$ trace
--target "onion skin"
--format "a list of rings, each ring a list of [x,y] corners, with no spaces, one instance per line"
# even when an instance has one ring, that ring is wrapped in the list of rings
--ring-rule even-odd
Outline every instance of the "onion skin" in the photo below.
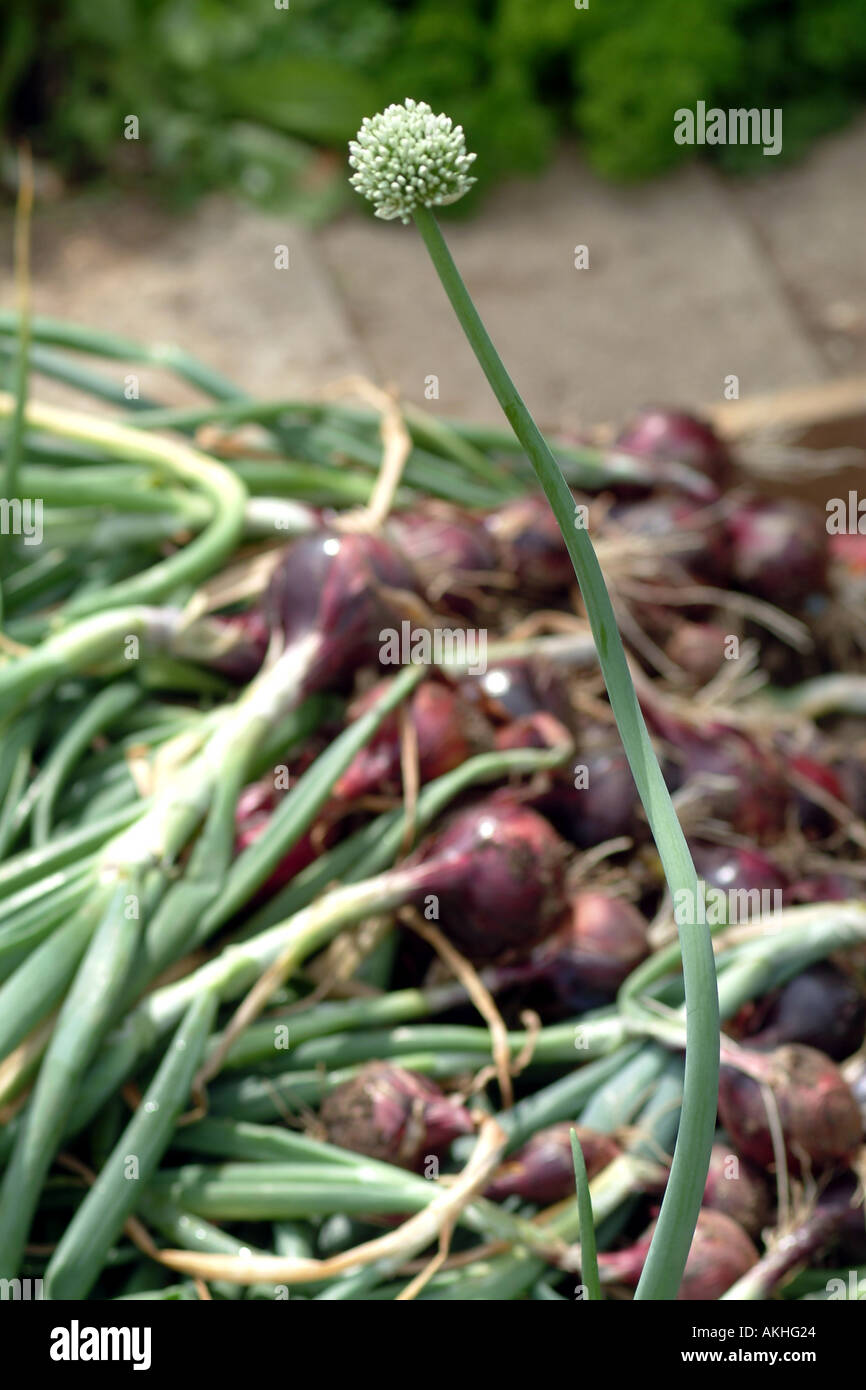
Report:
[[[383,590],[417,592],[417,580],[407,562],[395,547],[375,536],[362,533],[340,534],[326,531],[300,537],[289,546],[271,578],[265,601],[265,613],[271,627],[281,631],[289,648],[313,641],[315,645],[299,659],[306,664],[300,691],[301,695],[348,684],[360,666],[376,662],[383,629],[393,626],[401,619],[393,601]]]
[[[811,593],[826,591],[829,548],[824,516],[796,501],[763,498],[749,501],[728,519],[727,526],[730,541],[731,573],[737,586],[784,609],[801,606]]]
[[[753,1238],[758,1237],[771,1220],[772,1210],[767,1184],[761,1170],[733,1151],[730,1143],[716,1142],[712,1147],[709,1171],[703,1199],[704,1208],[723,1213],[734,1221]]]
[[[246,683],[258,673],[267,654],[270,638],[270,630],[264,614],[256,607],[240,613],[228,615],[209,614],[201,617],[188,626],[181,626],[172,643],[172,655],[198,662],[238,683]]]
[[[558,993],[565,999],[582,999],[587,988],[605,996],[614,996],[631,971],[649,955],[646,920],[634,905],[622,898],[598,891],[584,891],[572,900],[570,921],[538,951],[538,956],[549,964],[549,977]]]
[[[415,690],[405,708],[416,739],[420,780],[425,783],[457,767],[474,754],[492,746],[492,735],[483,718],[456,690],[435,680],[428,680]],[[334,786],[336,800],[347,801],[370,793],[399,794],[402,790],[400,715],[396,712],[387,717],[368,744],[356,757]],[[384,680],[354,703],[348,712],[351,719],[357,718],[379,698],[389,683]]]
[[[845,580],[862,582],[862,577],[866,575],[866,534],[841,532],[828,536],[828,545],[831,562],[834,568],[834,577],[844,584]]]
[[[668,555],[699,580],[716,584],[722,584],[728,577],[728,551],[723,524],[699,504],[674,496],[659,495],[640,501],[619,503],[612,507],[605,520],[605,532],[619,530],[655,543],[662,555]],[[684,533],[693,533],[694,539],[684,544]]]
[[[865,1131],[866,1131],[866,1054],[861,1052],[848,1060],[842,1070],[846,1081],[858,1106]]]
[[[808,838],[824,838],[834,830],[838,821],[823,807],[810,798],[807,791],[802,788],[802,782],[814,784],[817,790],[831,796],[844,807],[847,803],[846,791],[841,778],[831,767],[804,755],[796,755],[790,759],[790,769],[800,781],[794,790],[794,800],[800,827]]]
[[[711,723],[700,730],[683,724],[656,706],[644,702],[644,712],[651,731],[661,736],[669,746],[672,754],[665,768],[666,781],[672,792],[702,774],[729,778],[733,784],[729,788],[712,791],[713,812],[740,834],[760,843],[775,840],[785,831],[790,795],[780,759],[737,730],[718,722]]]
[[[866,1028],[866,1000],[851,978],[831,962],[821,961],[807,968],[760,1004],[750,1020],[748,1043],[750,1047],[768,1050],[789,1043],[799,1043],[820,1051],[835,1061],[843,1061],[862,1045]]]
[[[749,1075],[731,1065],[722,1065],[719,1092],[719,1119],[741,1153],[764,1170],[775,1162],[768,1117],[758,1077],[771,1087],[776,1099],[789,1167],[793,1172],[825,1170],[848,1165],[862,1140],[863,1127],[856,1101],[835,1063],[815,1049],[796,1043],[783,1046],[768,1055],[743,1052],[743,1064],[749,1067]]]
[[[420,1075],[384,1062],[370,1062],[354,1077],[335,1088],[323,1101],[319,1115],[330,1142],[348,1150],[413,1170],[422,1169],[426,1159],[444,1154],[453,1140],[474,1130],[473,1119],[460,1102],[446,1096],[435,1083]]]
[[[510,1196],[518,1196],[524,1201],[543,1206],[575,1195],[575,1179],[570,1136],[571,1124],[563,1123],[540,1130],[498,1169],[484,1195],[493,1200],[501,1201]],[[581,1126],[575,1126],[584,1157],[590,1181],[621,1153],[620,1146],[609,1136]]]
[[[540,494],[530,494],[506,503],[484,519],[485,529],[497,547],[501,570],[515,577],[519,593],[540,596],[549,596],[568,593],[575,583],[573,566],[557,522],[545,497]]]
[[[863,887],[862,882],[844,874],[830,873],[819,877],[799,880],[791,885],[787,897],[791,903],[819,903],[835,901],[845,901],[862,896]]]
[[[537,660],[532,661],[516,659],[498,662],[478,677],[466,677],[461,683],[461,691],[481,708],[487,718],[498,724],[506,723],[541,712],[550,713],[570,728],[572,713],[568,693],[561,677],[552,664]]]
[[[544,711],[539,711],[518,718],[497,730],[494,738],[495,746],[499,749],[529,748],[550,749],[571,745],[571,737],[567,728],[554,716]]]
[[[789,887],[789,879],[765,853],[759,850],[696,843],[691,846],[693,859],[698,875],[710,886],[724,890],[734,889],[780,892],[786,893]]]
[[[428,898],[434,898],[438,915],[432,918],[459,950],[474,962],[494,962],[517,952],[525,952],[557,930],[569,916],[569,905],[565,881],[569,850],[544,818],[506,795],[490,797],[455,814],[441,831],[428,838],[413,858],[418,870],[418,889],[413,898],[426,908]]]
[[[588,849],[606,841],[625,836],[634,837],[640,829],[638,797],[631,771],[622,749],[608,743],[589,743],[581,747],[575,758],[575,767],[580,769],[581,785],[575,787],[575,772],[562,772],[554,776],[551,790],[541,795],[536,804],[568,841],[582,849]]]
[[[235,840],[235,853],[239,854],[252,845],[265,831],[276,808],[285,793],[276,791],[269,778],[244,788],[238,800],[235,816],[236,833]],[[318,838],[314,827],[310,827],[281,860],[260,890],[257,896],[268,897],[289,882],[320,855],[326,846],[328,837]]]
[[[716,1301],[744,1274],[759,1262],[758,1251],[745,1231],[730,1217],[719,1211],[701,1208],[677,1301]],[[626,1250],[598,1254],[599,1272],[603,1282],[637,1287],[655,1227],[654,1222],[639,1240]]]
[[[435,608],[443,607],[469,618],[475,610],[470,591],[483,586],[484,576],[497,570],[499,558],[496,546],[482,522],[446,504],[431,503],[424,508],[393,515],[389,520],[387,530],[402,552],[412,558],[412,565],[421,582],[428,600]]]
[[[632,454],[643,459],[680,462],[705,475],[721,490],[727,483],[730,471],[730,460],[726,448],[709,424],[686,412],[662,407],[650,407],[637,414],[618,435],[614,447],[619,451]]]
[[[680,620],[665,645],[666,656],[703,686],[717,673],[724,660],[728,635],[722,628],[710,623]]]

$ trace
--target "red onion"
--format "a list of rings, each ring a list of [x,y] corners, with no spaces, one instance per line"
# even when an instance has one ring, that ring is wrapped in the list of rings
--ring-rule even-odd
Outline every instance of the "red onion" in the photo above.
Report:
[[[470,616],[474,610],[470,591],[483,585],[483,576],[497,570],[499,559],[496,547],[482,522],[444,503],[428,503],[424,508],[392,515],[388,523],[388,531],[404,554],[411,556],[413,568],[420,578],[429,602],[435,606],[443,606],[464,616]]]
[[[724,890],[733,889],[764,892],[786,891],[789,881],[775,863],[762,851],[753,849],[710,845],[696,843],[691,846],[693,859],[699,877],[710,886]]]
[[[674,753],[666,768],[666,778],[672,791],[703,774],[731,779],[731,789],[713,789],[710,794],[713,814],[726,820],[737,832],[759,841],[775,839],[785,831],[789,794],[779,757],[762,748],[746,735],[719,722],[712,722],[700,729],[684,724],[653,703],[642,701],[649,728],[663,737]]]
[[[837,534],[829,534],[828,545],[831,561],[846,577],[855,578],[866,574],[866,534],[841,532]]]
[[[466,677],[461,683],[461,689],[482,708],[486,716],[497,723],[504,723],[542,711],[549,712],[568,726],[572,716],[567,689],[555,667],[545,661],[512,659],[492,665],[482,675]]]
[[[235,815],[236,829],[235,849],[238,854],[250,846],[267,830],[272,814],[285,794],[275,789],[270,778],[246,787],[239,797]],[[281,860],[261,889],[261,896],[267,897],[289,882],[323,852],[327,842],[327,836],[320,837],[314,827],[303,834]]]
[[[802,783],[813,784],[817,789],[833,798],[844,807],[846,803],[846,790],[841,778],[833,769],[813,758],[803,755],[797,755],[790,758],[789,766],[791,773],[795,774],[799,785],[795,785],[793,794],[800,827],[808,838],[823,838],[832,833],[838,823],[836,818],[817,802],[811,799],[807,790],[802,789]]]
[[[626,757],[621,747],[604,738],[600,741],[586,741],[575,756],[574,770],[554,775],[552,790],[540,796],[536,804],[565,838],[580,848],[586,849],[615,838],[636,835],[640,827],[637,792]]]
[[[862,1124],[857,1104],[835,1063],[815,1049],[794,1043],[780,1047],[768,1055],[740,1050],[737,1067],[727,1064],[722,1067],[719,1092],[719,1118],[743,1155],[765,1169],[774,1162],[770,1123],[760,1082],[770,1087],[775,1097],[789,1165],[796,1172],[806,1169],[816,1171],[848,1164],[862,1139]],[[748,1067],[748,1074],[738,1067]]]
[[[835,770],[844,789],[843,801],[860,820],[866,819],[866,764],[852,752]]]
[[[545,497],[539,494],[531,494],[504,504],[485,518],[484,526],[498,548],[501,568],[516,579],[519,594],[554,595],[567,592],[575,582],[573,566],[557,522]]]
[[[524,1201],[539,1205],[547,1205],[574,1195],[575,1181],[569,1123],[562,1123],[539,1131],[498,1169],[484,1194],[496,1202],[515,1195]],[[590,1181],[620,1154],[620,1146],[609,1136],[581,1126],[575,1126]]]
[[[605,995],[614,995],[631,972],[649,953],[646,921],[638,909],[625,899],[604,892],[591,890],[578,893],[573,900],[570,920],[539,950],[539,957],[550,962],[550,977],[562,997],[579,996],[585,987]]]
[[[267,653],[271,633],[263,613],[258,609],[253,608],[238,614],[201,616],[187,626],[180,625],[172,639],[171,651],[174,656],[203,664],[240,683],[246,683],[259,671]]]
[[[707,683],[718,671],[724,659],[728,634],[715,624],[680,619],[665,646],[666,656],[701,684]]]
[[[450,940],[473,961],[493,961],[512,951],[525,951],[556,931],[567,918],[569,910],[565,874],[569,850],[542,816],[506,796],[492,797],[456,813],[441,831],[430,837],[406,866],[413,868],[417,886],[412,895],[417,902],[433,898],[439,924]]]
[[[656,543],[661,554],[668,555],[690,573],[707,582],[720,583],[726,579],[728,571],[728,553],[723,522],[697,503],[674,496],[661,495],[635,502],[617,503],[609,512],[605,520],[606,530],[618,528],[627,533]]]
[[[461,1103],[445,1095],[434,1082],[418,1074],[384,1062],[370,1062],[356,1076],[338,1086],[325,1097],[319,1112],[330,1142],[343,1148],[410,1169],[422,1169],[427,1158],[442,1155],[458,1135],[471,1134],[474,1128],[471,1116]]]
[[[842,1070],[846,1081],[858,1106],[863,1124],[866,1131],[866,1054],[861,1052],[847,1060]]]
[[[863,888],[862,882],[850,876],[837,873],[829,873],[821,876],[799,880],[792,884],[787,894],[787,900],[793,903],[819,903],[854,899],[862,896]]]
[[[264,607],[271,626],[282,630],[288,648],[295,650],[302,675],[299,687],[301,695],[350,681],[360,666],[376,661],[382,630],[400,620],[393,601],[383,590],[414,591],[418,583],[403,556],[391,545],[373,535],[358,533],[342,534],[323,532],[300,537],[288,547],[280,564],[272,576]]]
[[[457,767],[473,754],[491,746],[491,732],[482,716],[454,688],[434,680],[427,680],[416,689],[406,706],[406,713],[414,731],[417,744],[420,781],[425,783]],[[372,792],[397,794],[402,790],[400,728],[400,715],[396,711],[385,719],[369,743],[356,757],[334,787],[334,796],[340,800],[353,799]],[[379,698],[387,685],[387,681],[378,684],[350,707],[349,718],[356,719]]]
[[[758,1252],[747,1234],[733,1219],[722,1212],[701,1208],[682,1282],[677,1297],[678,1301],[716,1301],[744,1274],[758,1262]],[[637,1287],[655,1227],[655,1221],[634,1245],[622,1251],[598,1253],[599,1274],[604,1282]]]
[[[497,748],[502,749],[527,748],[546,748],[550,749],[571,744],[571,739],[568,729],[552,715],[544,711],[538,711],[518,718],[497,730],[494,741]]]
[[[822,515],[797,501],[763,498],[751,500],[730,517],[727,524],[731,550],[731,572],[736,585],[783,608],[798,607],[813,593],[826,589],[828,554],[828,537]]]
[[[820,1191],[814,1204],[801,1209],[797,1220],[785,1228],[781,1238],[772,1242],[757,1264],[752,1267],[734,1292],[740,1300],[771,1300],[776,1290],[796,1269],[813,1264],[831,1251],[840,1247],[844,1258],[862,1259],[864,1227],[862,1208],[853,1176],[846,1174],[834,1180]]]
[[[703,1207],[722,1213],[733,1220],[752,1237],[758,1237],[770,1221],[772,1212],[766,1180],[760,1170],[734,1151],[728,1143],[718,1141],[713,1145],[703,1201]]]
[[[850,976],[830,961],[821,961],[807,968],[781,988],[763,999],[752,1014],[747,1035],[750,1047],[767,1050],[789,1043],[799,1043],[822,1052],[835,1061],[843,1061],[862,1045],[866,1028],[866,1000]]]
[[[726,448],[709,424],[685,412],[661,407],[650,407],[640,412],[617,436],[615,448],[644,459],[680,462],[705,475],[721,490],[725,485],[730,471],[730,461]]]

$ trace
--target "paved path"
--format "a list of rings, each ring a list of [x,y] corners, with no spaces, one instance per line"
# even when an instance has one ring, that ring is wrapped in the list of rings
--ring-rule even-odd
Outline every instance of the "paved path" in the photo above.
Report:
[[[542,424],[574,429],[622,417],[648,400],[698,404],[722,399],[725,377],[736,374],[743,397],[866,369],[866,265],[861,242],[866,216],[866,120],[820,146],[798,167],[735,182],[696,166],[649,185],[621,189],[598,181],[570,150],[538,182],[505,185],[491,196],[476,221],[449,223],[448,239],[495,340]],[[374,221],[357,211],[318,231],[212,199],[185,218],[172,217],[139,199],[117,202],[88,196],[38,208],[34,239],[34,297],[36,309],[152,340],[176,339],[261,396],[302,395],[343,373],[360,371],[400,386],[410,400],[423,401],[427,377],[438,377],[440,411],[495,421],[497,409],[452,316],[413,229]],[[588,246],[589,268],[574,269],[574,248]],[[276,247],[289,246],[289,269],[275,268]],[[13,302],[8,269],[0,281],[2,303]],[[158,386],[145,375],[141,390]]]

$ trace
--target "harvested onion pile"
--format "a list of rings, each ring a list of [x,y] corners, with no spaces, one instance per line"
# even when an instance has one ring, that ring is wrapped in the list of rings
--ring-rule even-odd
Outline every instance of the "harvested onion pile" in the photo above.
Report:
[[[292,401],[261,408],[179,352],[172,365],[209,397],[197,408],[141,407],[122,421],[31,406],[18,460],[21,494],[44,500],[42,545],[12,537],[2,557],[4,641],[0,658],[0,1278],[41,1277],[50,1299],[195,1299],[204,1280],[215,1298],[466,1299],[573,1298],[580,1264],[569,1127],[576,1122],[591,1185],[602,1287],[627,1298],[639,1279],[676,1132],[684,1034],[675,917],[618,736],[561,535],[510,435],[407,412],[401,482],[381,516],[374,504],[381,443],[398,425],[365,407]],[[563,443],[557,453],[601,556],[643,710],[705,889],[703,908],[716,936],[724,1030],[719,1132],[681,1299],[796,1296],[804,1279],[861,1258],[866,1230],[857,1197],[864,1127],[866,735],[863,631],[850,616],[863,580],[860,552],[828,537],[822,513],[754,492],[709,427],[681,414],[654,410],[633,421],[610,451]],[[81,384],[81,371],[44,344],[146,362],[148,350],[37,320],[35,368]],[[110,378],[88,373],[91,394],[114,402]],[[786,1262],[779,1237],[794,1232],[796,1253]]]

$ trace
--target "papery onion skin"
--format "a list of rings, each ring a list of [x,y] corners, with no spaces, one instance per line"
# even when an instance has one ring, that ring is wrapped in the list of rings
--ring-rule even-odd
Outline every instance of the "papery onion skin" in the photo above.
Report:
[[[703,779],[707,787],[707,798],[716,817],[725,820],[738,833],[762,844],[778,839],[785,830],[791,796],[780,757],[740,731],[715,720],[699,729],[681,722],[654,702],[645,701],[644,710],[649,728],[664,739],[670,751],[664,765],[666,781],[671,791]],[[711,786],[707,778],[724,778],[726,785]]]
[[[456,768],[474,754],[492,746],[492,733],[482,715],[454,689],[438,681],[428,680],[416,689],[404,708],[414,735],[420,783],[424,784]],[[398,794],[402,791],[402,762],[399,713],[395,712],[385,718],[373,737],[333,787],[336,800],[346,801],[369,793]],[[349,717],[354,720],[373,705],[387,687],[388,681],[378,683],[350,706]]]
[[[516,593],[521,595],[548,596],[567,593],[575,583],[573,566],[558,524],[545,497],[540,494],[530,494],[508,502],[485,518],[484,525],[498,549],[501,569],[516,579]]]
[[[468,618],[474,613],[472,591],[484,587],[485,579],[496,571],[499,563],[497,548],[481,520],[460,512],[457,508],[438,503],[393,515],[389,520],[387,530],[404,554],[411,557],[413,569],[420,579],[428,600],[435,608],[443,608]]]
[[[544,711],[538,711],[531,714],[521,716],[497,730],[494,738],[495,746],[500,749],[529,748],[549,749],[571,746],[571,737],[567,728],[554,716]]]
[[[771,1220],[772,1210],[767,1182],[762,1171],[734,1150],[730,1143],[718,1141],[713,1145],[703,1203],[705,1208],[721,1212],[732,1219],[753,1238],[758,1237]]]
[[[725,658],[729,636],[723,629],[712,623],[680,620],[665,645],[665,653],[675,664],[701,684],[705,684],[717,674]]]
[[[699,1214],[694,1236],[683,1277],[677,1296],[677,1301],[716,1301],[744,1274],[758,1262],[758,1252],[749,1236],[732,1218],[719,1211],[702,1208]],[[599,1272],[604,1282],[637,1287],[655,1227],[654,1222],[635,1245],[621,1251],[600,1253],[598,1257]]]
[[[693,415],[676,409],[661,407],[648,407],[637,414],[619,433],[615,442],[616,449],[644,459],[680,462],[709,478],[719,489],[723,489],[729,479],[730,461],[728,451],[711,426]]]
[[[722,521],[710,510],[692,501],[674,496],[656,495],[644,500],[618,503],[608,512],[602,527],[603,533],[633,535],[655,546],[660,558],[671,558],[699,581],[719,585],[726,581],[728,573],[728,548]]]
[[[755,1077],[760,1077],[775,1096],[788,1165],[794,1173],[809,1170],[816,1172],[848,1165],[862,1140],[863,1127],[857,1104],[836,1064],[819,1051],[800,1044],[787,1044],[766,1055],[743,1051],[744,1065],[749,1066],[749,1075],[731,1065],[722,1065],[719,1092],[719,1120],[745,1158],[766,1169],[775,1162],[769,1117],[761,1085]]]
[[[736,586],[784,609],[799,608],[812,593],[822,593],[826,591],[829,549],[824,516],[796,500],[761,498],[744,503],[726,522],[730,540],[731,574]]]
[[[493,1200],[501,1201],[510,1196],[518,1196],[524,1201],[539,1205],[547,1205],[574,1195],[575,1179],[570,1135],[572,1127],[568,1122],[551,1126],[537,1132],[498,1169],[484,1195]],[[621,1153],[620,1145],[611,1136],[577,1125],[576,1129],[590,1181]]]
[[[474,1124],[469,1113],[459,1101],[446,1096],[434,1082],[406,1069],[383,1062],[370,1062],[356,1076],[338,1086],[325,1097],[320,1110],[320,1118],[331,1144],[412,1170],[423,1168],[426,1159],[443,1155],[456,1137],[474,1132]]]

